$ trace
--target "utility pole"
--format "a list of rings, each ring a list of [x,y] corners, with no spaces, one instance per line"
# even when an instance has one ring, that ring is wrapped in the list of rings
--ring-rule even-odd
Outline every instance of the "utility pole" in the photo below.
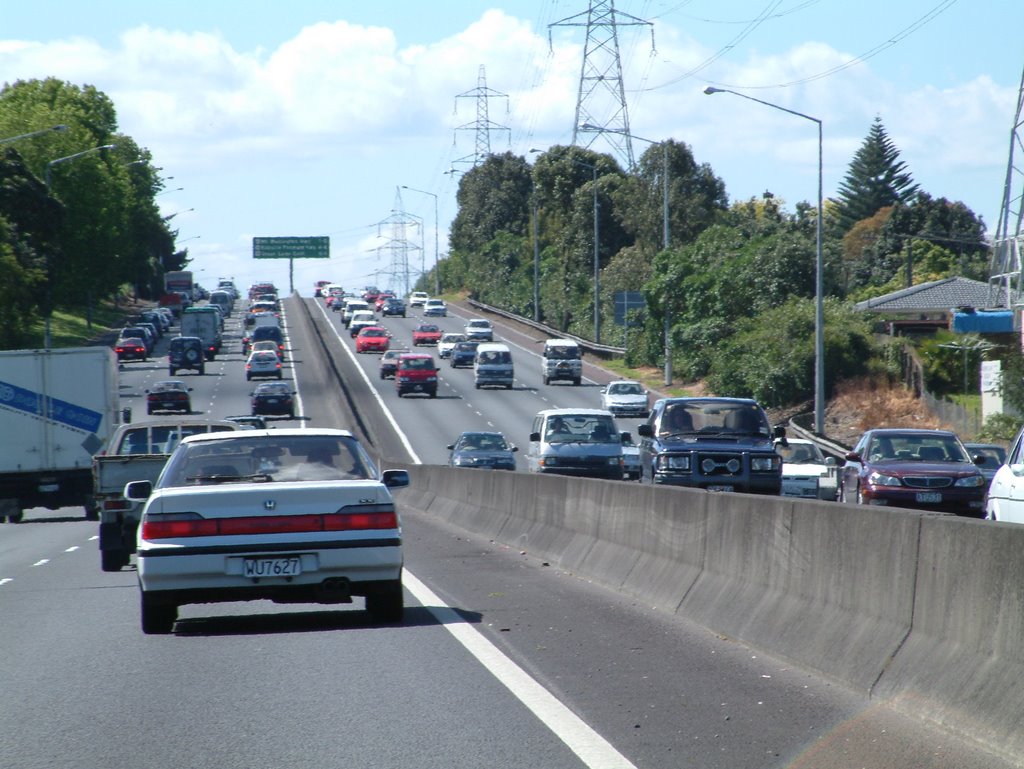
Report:
[[[389,235],[386,243],[375,250],[379,253],[384,252],[390,253],[390,269],[386,272],[392,279],[400,282],[404,296],[408,295],[411,288],[409,262],[409,251],[423,250],[421,246],[410,240],[407,233],[410,227],[422,226],[420,220],[404,211],[400,190],[396,189],[396,193],[394,207],[390,216],[378,223],[378,236],[385,237],[382,230],[387,229]]]
[[[586,26],[587,34],[580,77],[572,140],[572,145],[578,146],[580,127],[585,124],[593,126],[589,131],[595,134],[584,147],[589,149],[598,136],[603,136],[622,159],[626,168],[633,169],[634,162],[618,39],[618,28],[625,26],[646,26],[651,28],[651,45],[654,50],[653,25],[647,21],[615,10],[614,0],[591,0],[587,11],[561,20],[548,25],[550,41],[552,27]]]
[[[460,126],[454,130],[472,130],[475,134],[475,151],[473,155],[462,158],[452,162],[469,164],[474,167],[485,161],[491,154],[490,133],[499,131],[508,133],[510,140],[510,130],[507,126],[503,126],[492,122],[489,118],[488,100],[492,98],[504,98],[506,102],[506,114],[508,110],[508,95],[489,88],[486,84],[485,68],[481,64],[478,75],[478,84],[476,88],[456,96],[456,100],[463,98],[471,98],[476,100],[476,121]]]

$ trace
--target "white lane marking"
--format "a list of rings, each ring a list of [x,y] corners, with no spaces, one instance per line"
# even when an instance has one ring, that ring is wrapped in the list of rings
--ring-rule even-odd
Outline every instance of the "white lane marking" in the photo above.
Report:
[[[4,586],[3,585],[8,583],[13,582],[13,578],[0,578],[0,586]]]
[[[73,552],[79,549],[79,546],[72,546],[68,548],[63,551],[67,553]]]
[[[50,559],[40,559],[42,560],[35,562],[37,563],[32,564],[33,567],[44,565],[48,563]]]
[[[607,741],[521,668],[505,655],[419,580],[407,570],[403,570],[403,582],[415,598],[436,617],[443,627],[543,723],[590,769],[637,769],[634,765]]]
[[[98,535],[94,535],[89,538],[89,541],[94,541],[99,539],[99,537]]]
[[[358,361],[356,355],[342,337],[340,333],[328,315],[323,304],[314,300],[314,304],[317,306],[348,356],[370,391],[403,444],[414,464],[423,464],[406,435],[401,429],[379,393]]]

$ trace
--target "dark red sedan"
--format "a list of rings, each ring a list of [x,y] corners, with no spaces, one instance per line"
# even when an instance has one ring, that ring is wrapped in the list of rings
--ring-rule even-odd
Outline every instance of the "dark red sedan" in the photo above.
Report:
[[[139,360],[143,361],[147,360],[148,354],[144,341],[140,338],[122,338],[117,341],[114,347],[117,357],[119,361]]]
[[[987,487],[986,479],[955,433],[939,430],[886,428],[869,430],[862,435],[852,451],[848,453],[840,477],[839,501],[854,504],[888,506],[944,512],[969,517],[983,517]]]

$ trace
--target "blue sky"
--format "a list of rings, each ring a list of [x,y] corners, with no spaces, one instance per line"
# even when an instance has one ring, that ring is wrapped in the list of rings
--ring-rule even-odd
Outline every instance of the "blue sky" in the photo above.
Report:
[[[490,133],[491,150],[520,153],[571,141],[585,33],[580,26],[548,26],[563,19],[583,20],[584,0],[381,2],[192,2],[153,4],[110,0],[86,3],[41,0],[5,6],[0,27],[0,82],[51,76],[97,87],[114,99],[121,130],[149,149],[170,180],[158,201],[177,226],[204,283],[229,274],[243,284],[267,278],[287,287],[287,265],[251,259],[252,236],[329,235],[332,260],[296,262],[295,285],[304,292],[320,276],[356,287],[370,283],[402,285],[392,270],[400,260],[415,269],[434,260],[434,203],[436,194],[441,256],[455,208],[457,174],[446,173],[474,154],[474,133],[477,99],[456,97],[475,91],[482,66],[488,89],[509,97],[488,99],[489,120],[510,130]],[[888,0],[736,0],[727,4],[710,0],[618,1],[615,9],[652,25],[621,28],[619,38],[631,132],[640,137],[683,141],[724,180],[731,199],[740,201],[770,190],[792,205],[816,197],[817,135],[815,124],[731,95],[703,96],[707,84],[734,89],[824,121],[824,195],[833,196],[876,115],[880,117],[915,180],[930,195],[964,201],[994,229],[998,219],[1023,56],[1024,3],[1013,0]],[[398,218],[423,221],[401,233],[390,223]],[[412,245],[398,257],[393,245],[399,233]],[[633,155],[641,155],[648,144],[636,141]],[[594,149],[612,150],[598,137]]]

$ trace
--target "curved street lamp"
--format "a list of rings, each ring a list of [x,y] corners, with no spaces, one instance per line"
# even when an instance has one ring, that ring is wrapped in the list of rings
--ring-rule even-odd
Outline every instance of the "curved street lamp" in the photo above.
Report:
[[[0,139],[0,144],[2,144],[19,140],[38,136],[53,132],[65,131],[68,125],[60,124],[48,128],[6,138]]]
[[[736,91],[708,86],[704,90],[704,94],[729,93],[816,123],[818,130],[818,188],[817,211],[816,246],[815,311],[815,372],[814,395],[814,431],[820,435],[824,435],[824,328],[823,305],[823,264],[822,241],[823,215],[823,127],[822,120]]]
[[[435,282],[435,296],[439,296],[441,291],[439,275],[439,257],[438,234],[439,223],[438,220],[438,196],[434,193],[402,185],[402,189],[406,189],[433,197],[434,201],[435,225]]]

